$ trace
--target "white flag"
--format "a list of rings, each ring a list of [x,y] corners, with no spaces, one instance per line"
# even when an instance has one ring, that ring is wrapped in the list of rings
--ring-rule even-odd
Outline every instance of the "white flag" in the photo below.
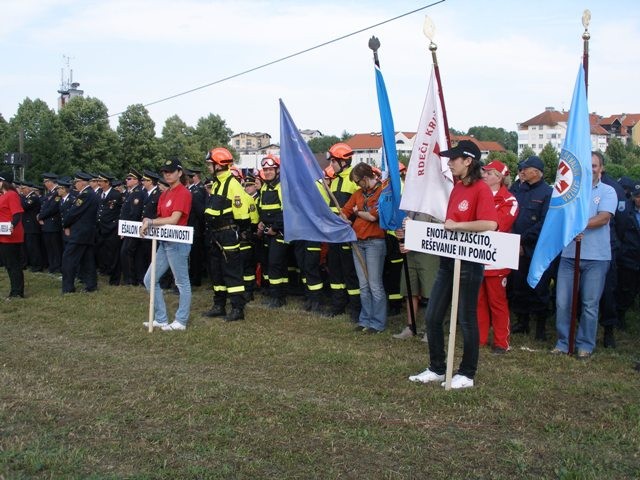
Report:
[[[447,158],[440,159],[439,152],[448,149],[441,105],[434,71],[432,66],[431,77],[420,121],[406,175],[404,187],[399,208],[406,211],[426,213],[441,221],[445,220],[447,206],[450,193],[453,187],[453,178],[447,163]]]

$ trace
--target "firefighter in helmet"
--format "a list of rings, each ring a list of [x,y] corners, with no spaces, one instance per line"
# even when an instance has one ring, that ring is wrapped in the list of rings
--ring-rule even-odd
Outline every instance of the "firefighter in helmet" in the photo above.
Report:
[[[327,315],[334,316],[344,313],[348,304],[351,321],[358,322],[360,311],[359,283],[354,264],[351,245],[347,243],[330,243],[327,258],[327,264],[329,272],[329,281],[331,292],[331,305]],[[333,170],[334,177],[329,187],[340,207],[332,204],[331,208],[334,213],[339,214],[340,210],[346,203],[351,196],[359,187],[350,180],[351,165],[353,153],[352,147],[344,143],[335,143],[327,153],[327,157]]]
[[[245,291],[240,245],[241,241],[241,232],[250,229],[250,211],[255,210],[253,199],[246,194],[242,186],[230,171],[233,160],[232,154],[225,148],[213,148],[207,153],[206,160],[210,173],[214,175],[210,194],[207,200],[205,211],[205,233],[214,293],[213,307],[202,315],[208,317],[223,317],[227,321],[235,321],[244,319]],[[227,296],[230,300],[232,310],[227,315],[226,308]]]
[[[261,174],[264,180],[257,202],[258,211],[260,219],[258,226],[258,235],[262,236],[265,249],[264,254],[266,258],[266,272],[265,277],[269,282],[269,292],[270,298],[268,304],[270,308],[279,308],[286,304],[286,288],[288,284],[289,246],[284,240],[284,220],[282,206],[282,195],[279,171],[280,167],[280,158],[270,154],[261,159]]]

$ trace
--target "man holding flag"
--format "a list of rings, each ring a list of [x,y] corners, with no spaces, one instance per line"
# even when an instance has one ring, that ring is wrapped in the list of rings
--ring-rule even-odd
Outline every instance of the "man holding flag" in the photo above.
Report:
[[[573,345],[571,339],[572,296],[579,293],[573,288],[575,263],[578,256],[580,277],[579,282],[582,310],[577,340],[578,358],[588,358],[594,349],[598,317],[598,305],[611,257],[609,238],[609,221],[617,206],[617,199],[614,189],[599,182],[603,167],[598,159],[589,163],[591,156],[590,130],[584,69],[581,63],[575,85],[571,106],[566,137],[560,157],[550,205],[532,259],[527,280],[531,287],[535,288],[548,266],[558,253],[562,252],[557,281],[556,324],[558,339],[552,353],[571,353]],[[583,249],[581,257],[575,254]]]
[[[609,223],[617,208],[617,196],[613,188],[600,181],[604,166],[599,156],[592,154],[592,185],[589,209],[589,218],[585,231],[577,236],[562,252],[558,274],[556,292],[557,299],[556,324],[558,339],[553,353],[567,353],[569,348],[569,331],[571,319],[572,290],[576,240],[581,241],[580,271],[580,292],[581,310],[580,321],[576,337],[577,358],[582,359],[588,358],[595,348],[598,323],[599,304],[611,259]]]

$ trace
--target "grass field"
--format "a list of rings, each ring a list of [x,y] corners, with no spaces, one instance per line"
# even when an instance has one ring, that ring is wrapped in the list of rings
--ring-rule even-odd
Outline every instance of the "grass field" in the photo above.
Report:
[[[374,336],[354,332],[346,316],[328,319],[303,313],[296,298],[281,311],[273,312],[260,304],[260,297],[248,307],[245,321],[228,324],[198,315],[210,305],[211,295],[205,288],[194,291],[190,328],[185,332],[148,332],[141,326],[147,315],[148,297],[143,288],[102,286],[98,293],[60,296],[60,282],[44,274],[26,274],[27,299],[0,303],[0,478],[169,478],[300,478],[427,479],[489,478],[640,479],[640,374],[631,367],[640,354],[636,313],[629,332],[618,336],[619,347],[611,352],[601,349],[587,362],[548,354],[553,342],[541,343],[520,335],[513,337],[513,351],[501,357],[482,349],[475,389],[445,392],[439,385],[412,384],[406,377],[427,367],[426,345],[418,340],[398,341],[390,336],[401,328],[402,317],[393,318],[388,332]],[[170,311],[176,311],[177,296],[167,295]],[[8,289],[5,271],[1,271],[0,292]]]

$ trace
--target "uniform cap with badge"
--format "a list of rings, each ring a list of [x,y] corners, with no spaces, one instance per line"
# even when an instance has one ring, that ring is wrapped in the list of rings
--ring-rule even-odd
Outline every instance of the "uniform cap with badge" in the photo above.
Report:
[[[174,158],[172,159],[166,160],[160,168],[160,172],[170,172],[168,173],[174,172],[178,170],[184,170],[178,158]]]
[[[143,180],[148,180],[154,182],[154,184],[158,182],[160,180],[160,176],[156,173],[152,171],[144,169],[141,178]]]
[[[141,180],[143,177],[143,175],[135,169],[133,168],[129,168],[129,170],[126,176],[126,178],[127,180],[136,178],[134,179]]]
[[[79,171],[75,173],[74,178],[74,182],[77,181],[84,181],[88,182],[92,180],[94,177],[90,174],[89,174],[85,172]]]

